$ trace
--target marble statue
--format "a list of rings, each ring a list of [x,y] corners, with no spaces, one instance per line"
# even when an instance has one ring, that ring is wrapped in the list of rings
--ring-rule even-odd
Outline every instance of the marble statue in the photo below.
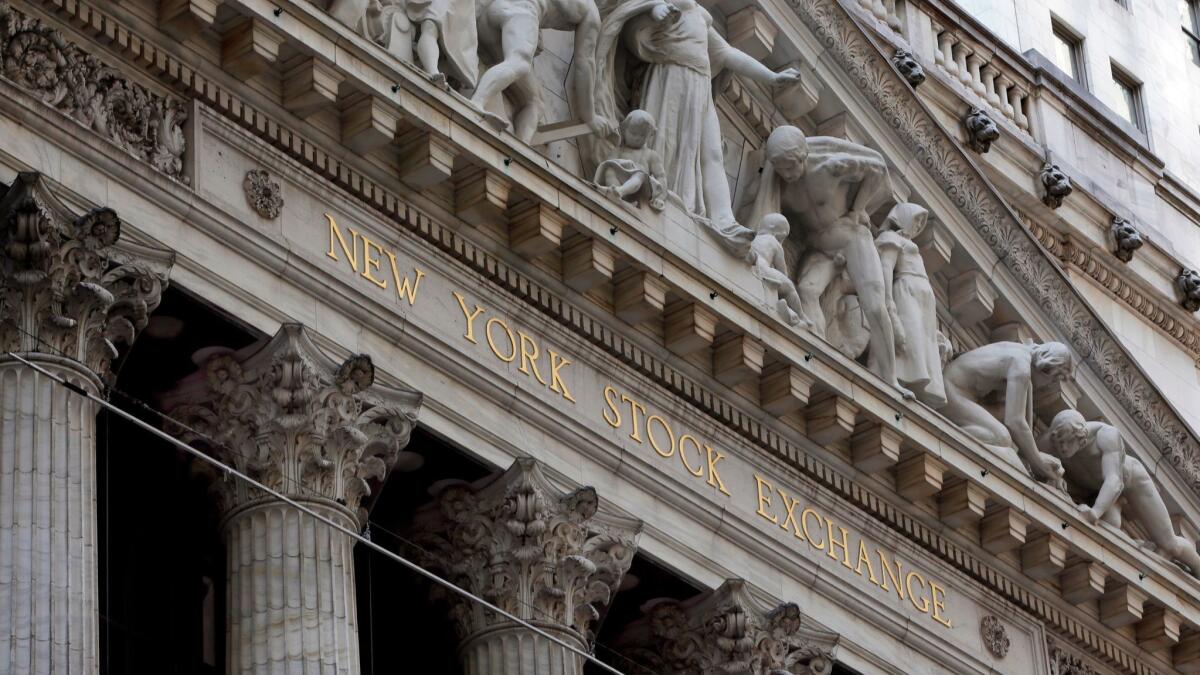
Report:
[[[914,89],[924,82],[926,76],[921,65],[916,60],[912,53],[906,50],[901,49],[897,49],[892,58],[892,62],[900,73]]]
[[[367,20],[368,10],[371,4],[371,0],[333,0],[328,9],[329,14],[336,20],[357,32],[364,35],[368,34]]]
[[[943,373],[947,402],[941,411],[947,418],[995,452],[999,457],[1019,467],[1027,463],[1037,479],[1052,482],[1061,489],[1066,488],[1061,478],[1063,470],[1058,458],[1038,450],[1032,427],[1033,388],[1035,376],[1063,382],[1073,376],[1074,360],[1068,346],[1057,342],[1028,345],[1004,341],[990,344],[965,352],[949,363]],[[982,403],[983,399],[994,392],[1003,395],[1004,414],[1002,422],[992,415]]]
[[[1195,544],[1177,534],[1166,506],[1145,465],[1135,457],[1129,455],[1123,438],[1115,427],[1101,422],[1089,422],[1077,411],[1069,409],[1057,414],[1048,429],[1039,440],[1039,449],[1062,460],[1068,486],[1097,495],[1092,505],[1080,504],[1076,506],[1085,519],[1094,524],[1101,520],[1119,528],[1122,523],[1124,505],[1132,519],[1149,537],[1149,542],[1139,542],[1143,547],[1154,550],[1185,567],[1195,576],[1200,577],[1200,559]]]
[[[1143,246],[1143,237],[1131,222],[1119,216],[1114,216],[1111,225],[1111,232],[1114,245],[1114,255],[1123,262],[1129,262],[1132,258],[1135,251]]]
[[[943,406],[946,400],[939,346],[935,296],[919,249],[913,240],[925,227],[929,212],[917,204],[901,203],[893,207],[875,241],[882,267],[886,298],[895,333],[896,377],[906,387],[911,389],[918,398],[935,408]]]
[[[776,74],[758,60],[729,45],[714,29],[711,14],[693,0],[618,0],[606,5],[595,58],[597,115],[617,119],[623,110],[641,108],[654,117],[658,131],[651,142],[665,164],[667,189],[681,200],[684,207],[707,225],[720,243],[735,255],[748,257],[754,231],[737,223],[734,217],[730,187],[725,172],[721,132],[713,96],[712,79],[723,70],[766,85],[786,85],[799,81],[801,75],[792,68]],[[603,137],[587,139],[580,145],[586,163],[595,164],[611,155],[611,140]],[[587,98],[581,107],[578,96],[572,98],[572,107],[586,109]],[[628,74],[638,75],[631,85],[626,79]],[[574,63],[571,70],[579,69],[586,64]]]
[[[465,89],[474,87],[478,77],[478,45],[474,0],[385,0],[379,11],[379,32],[377,39],[387,50],[402,61],[414,63],[414,47],[421,69],[436,83],[442,84],[447,81],[442,69],[442,63]]]
[[[840,275],[839,263],[844,261],[845,270],[869,329],[870,349],[879,375],[909,399],[914,395],[899,384],[896,376],[894,331],[885,293],[884,275],[869,215],[889,200],[891,193],[886,164],[879,152],[835,137],[815,137],[806,139],[802,131],[794,126],[780,126],[769,135],[757,190],[748,191],[754,199],[745,222],[755,228],[766,213],[783,213],[793,225],[793,232],[799,231],[797,239],[806,249],[801,260],[797,285],[801,303],[801,325],[823,336],[826,323],[821,298]]]
[[[1181,295],[1181,305],[1190,312],[1195,312],[1200,311],[1200,272],[1190,269],[1182,269],[1176,280],[1176,285]]]
[[[1072,192],[1070,180],[1058,166],[1046,163],[1040,173],[1039,178],[1044,190],[1042,202],[1054,210],[1060,207],[1064,198]]]
[[[761,279],[770,299],[774,298],[774,308],[785,322],[792,326],[800,324],[800,301],[795,285],[788,272],[785,251],[782,244],[790,232],[790,226],[783,214],[773,213],[764,216],[759,223],[758,232],[751,247],[755,257],[755,273]]]
[[[598,115],[594,104],[596,43],[601,21],[594,0],[478,0],[476,12],[480,52],[494,63],[482,76],[472,97],[472,104],[482,112],[486,121],[499,129],[509,128],[509,121],[488,111],[487,106],[496,96],[507,92],[514,103],[513,130],[517,137],[528,143],[533,137],[541,116],[541,84],[533,72],[533,60],[539,45],[541,29],[572,31],[574,35],[572,67],[567,90],[575,104],[574,111],[594,133],[607,137],[613,133],[613,117]]]
[[[619,127],[621,141],[611,158],[601,162],[597,168],[593,182],[603,190],[613,193],[625,201],[639,204],[644,201],[654,210],[662,211],[665,206],[665,174],[661,156],[648,144],[657,131],[653,117],[645,111],[635,110],[626,115]]]
[[[967,133],[968,145],[976,152],[983,154],[989,151],[991,143],[997,140],[1000,135],[998,126],[983,109],[977,106],[972,106],[964,118],[964,123]]]

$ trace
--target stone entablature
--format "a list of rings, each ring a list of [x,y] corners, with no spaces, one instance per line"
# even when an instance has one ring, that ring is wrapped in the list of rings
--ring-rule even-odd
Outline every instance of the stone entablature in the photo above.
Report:
[[[801,363],[809,363],[807,347],[821,356],[811,368],[823,370],[843,393],[836,397],[834,408],[849,409],[850,430],[839,432],[836,427],[847,422],[847,415],[835,416],[832,425],[825,426],[833,434],[829,439],[830,444],[854,429],[855,418],[867,422],[868,431],[885,428],[884,422],[893,415],[898,403],[895,393],[881,386],[862,370],[810,343],[784,330],[769,316],[753,308],[734,284],[734,296],[722,295],[723,300],[732,300],[727,307],[724,302],[705,310],[721,317],[723,323],[727,322],[732,325],[753,326],[758,332],[757,336],[744,337],[733,342],[725,341],[721,345],[733,344],[734,348],[722,348],[722,365],[731,366],[720,370],[724,373],[737,373],[740,380],[745,381],[744,375],[748,370],[754,377],[755,355],[762,357],[763,345],[779,352],[770,354],[775,359],[782,357],[787,359],[788,376],[796,383],[803,383],[804,387],[794,386],[788,389],[785,398],[803,399],[798,407],[803,407],[809,403],[808,390],[814,378],[806,377],[805,368]],[[930,452],[917,456],[917,461],[907,458],[902,462],[905,479],[897,481],[902,493],[922,498],[931,494],[926,486],[934,485],[934,490],[940,488],[945,466],[938,468],[944,458],[954,473],[973,474],[978,473],[979,465],[972,462],[963,463],[963,457],[956,457],[953,452],[941,450],[933,432],[937,420],[917,409],[908,419],[920,420],[914,426],[896,424],[901,434]],[[318,171],[348,187],[351,193],[376,205],[381,210],[435,241],[443,239],[448,250],[464,246],[461,240],[451,246],[455,236],[444,230],[436,238],[432,236],[434,230],[441,227],[417,211],[369,180],[355,175],[334,160],[323,158],[309,161]],[[684,294],[695,303],[702,302],[705,286],[711,287],[704,278],[673,268],[662,286],[651,293],[656,283],[645,274],[626,287],[635,290],[630,296],[634,301],[621,306],[627,316],[633,316],[633,310],[647,319],[662,309],[662,301],[668,287],[673,294]],[[273,126],[262,113],[246,106],[225,106],[226,113],[232,117],[239,117],[241,124],[258,132],[302,161],[307,141],[288,131]],[[570,224],[592,235],[594,249],[609,247],[616,249],[622,255],[629,255],[631,246],[644,260],[651,260],[660,252],[656,250],[635,250],[639,246],[644,246],[644,237],[638,234],[638,228],[626,217],[619,220],[630,227],[622,234],[633,234],[629,238],[633,243],[623,237],[618,239],[616,244],[602,244],[593,240],[604,240],[601,230],[607,223],[584,223],[571,220]],[[549,240],[555,219],[553,213],[540,205],[535,211],[534,241]],[[504,181],[499,164],[509,167],[510,162],[497,162],[489,165],[496,175],[485,174],[483,202],[495,205],[496,187]],[[889,434],[879,432],[877,440],[855,444],[868,449],[880,448],[861,456],[887,457],[889,450],[898,451],[898,447],[892,447]],[[819,402],[822,406],[805,415],[810,427],[828,423],[826,418],[828,396],[821,396]],[[1024,492],[1027,487],[1014,472],[1000,467],[993,470],[993,475],[1001,475],[1015,487],[1014,494]],[[986,457],[986,453],[974,448],[970,439],[959,434],[952,443],[971,449],[964,456]],[[1054,531],[1048,521],[1054,519],[1060,505],[1048,507],[1046,514],[1036,514],[1035,518],[1045,516],[1041,524],[1049,531]],[[1131,576],[1136,563],[1130,562],[1130,570],[1119,570],[1123,576]],[[480,183],[463,180],[458,185],[476,188]],[[568,196],[560,192],[558,204],[561,210]],[[546,250],[540,246],[526,246],[525,252]],[[521,276],[511,270],[506,270],[504,274],[511,278]],[[521,220],[522,226],[517,228],[517,232],[528,232],[528,227]],[[480,129],[467,129],[473,134],[482,135]],[[216,96],[215,92],[202,92],[205,97]],[[662,260],[658,259],[658,265],[667,272]],[[1037,493],[1037,486],[1029,486],[1032,492]],[[528,238],[520,238],[516,241],[529,242]],[[883,465],[896,462],[894,457]],[[979,502],[967,500],[968,506]],[[921,439],[921,433],[932,434]],[[508,234],[512,243],[512,228]],[[862,414],[855,415],[859,406]],[[497,272],[488,272],[493,278]],[[463,253],[454,253],[461,258]],[[709,295],[709,301],[716,299]]]

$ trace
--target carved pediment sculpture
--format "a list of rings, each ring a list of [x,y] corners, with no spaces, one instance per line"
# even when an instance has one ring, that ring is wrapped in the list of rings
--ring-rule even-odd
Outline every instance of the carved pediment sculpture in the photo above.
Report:
[[[800,81],[800,74],[791,68],[776,74],[756,59],[729,45],[714,29],[711,14],[693,0],[622,0],[605,4],[595,60],[597,70],[595,98],[596,116],[616,120],[633,107],[633,100],[656,121],[657,130],[651,146],[665,162],[666,187],[733,255],[748,257],[753,231],[735,222],[731,193],[725,173],[721,134],[716,113],[712,81],[720,67],[734,75],[771,86],[792,84]],[[581,151],[587,168],[615,155],[612,140],[604,135],[581,139]],[[573,90],[568,91],[575,114],[586,117],[593,93]],[[629,95],[622,95],[625,72],[618,72],[618,63],[646,65],[634,71],[640,74]],[[580,73],[590,61],[572,63],[572,72]]]
[[[767,304],[789,325],[800,325],[802,309],[800,299],[787,267],[786,254],[782,244],[790,233],[790,226],[786,218],[782,214],[772,213],[764,216],[758,226],[758,233],[752,243],[752,250],[755,256],[755,273],[763,283],[767,298]]]
[[[732,675],[827,675],[832,671],[838,635],[805,626],[799,606],[785,602],[771,609],[753,596],[741,579],[730,579],[715,590],[685,601],[661,599],[651,601],[642,606],[644,617],[630,625],[618,640],[616,649],[646,669],[638,672],[669,673],[724,673]]]
[[[940,412],[994,452],[1000,458],[1018,467],[1028,466],[1038,480],[1051,481],[1063,489],[1061,464],[1057,458],[1038,449],[1032,428],[1031,409],[1035,377],[1058,381],[1072,379],[1074,372],[1074,356],[1066,345],[1055,342],[1028,345],[1015,342],[997,342],[974,349],[960,355],[948,364],[944,371],[947,402]],[[983,397],[993,392],[1003,395],[1004,416],[1001,422],[983,404]]]
[[[610,158],[600,163],[595,173],[594,182],[601,190],[614,194],[622,200],[637,204],[645,202],[655,211],[662,211],[665,206],[665,173],[662,158],[649,144],[657,130],[652,116],[643,110],[634,110],[627,114],[620,127],[621,142]]]
[[[1088,421],[1077,411],[1069,409],[1058,412],[1048,429],[1039,439],[1039,449],[1061,460],[1068,485],[1080,491],[1097,494],[1093,505],[1079,504],[1077,509],[1091,523],[1102,521],[1120,529],[1124,518],[1134,521],[1148,534],[1149,541],[1138,543],[1185,567],[1192,574],[1200,579],[1200,557],[1194,544],[1177,533],[1166,505],[1150,473],[1142,462],[1128,453],[1123,437],[1118,429],[1106,423]]]
[[[806,137],[798,127],[784,126],[775,129],[768,139],[758,186],[747,190],[744,221],[757,228],[767,213],[782,213],[792,225],[792,239],[805,250],[797,274],[797,289],[801,305],[800,326],[822,336],[827,322],[821,299],[829,303],[827,292],[843,295],[853,292],[865,318],[877,373],[911,399],[912,393],[900,385],[896,377],[894,325],[882,290],[885,282],[870,215],[890,199],[890,181],[883,157],[873,150],[835,137]],[[839,261],[844,261],[848,287],[836,291],[840,274]]]

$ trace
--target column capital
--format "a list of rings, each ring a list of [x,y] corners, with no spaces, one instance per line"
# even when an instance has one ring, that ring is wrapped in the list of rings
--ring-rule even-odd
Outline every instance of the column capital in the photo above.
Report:
[[[415,540],[422,548],[422,564],[447,576],[451,581],[525,620],[563,632],[585,644],[592,643],[591,627],[617,590],[634,557],[641,521],[600,512],[600,501],[593,487],[564,490],[552,484],[534,459],[520,457],[505,472],[473,483],[455,482],[440,485],[434,501],[423,508],[414,519]],[[513,627],[512,623],[456,595],[448,598],[464,645],[486,630]]]
[[[99,208],[77,216],[51,191],[45,178],[36,172],[19,173],[10,188],[0,199],[0,258],[4,272],[0,274],[0,313],[9,319],[0,324],[0,347],[16,352],[53,354],[76,360],[101,377],[107,375],[112,360],[118,356],[118,345],[130,345],[147,323],[151,312],[159,304],[173,259],[169,253],[121,241],[121,221],[111,208]]]
[[[787,673],[798,675],[827,675],[832,672],[838,635],[806,626],[800,608],[794,603],[783,603],[773,608],[753,595],[741,579],[729,579],[716,589],[687,600],[661,599],[643,604],[644,617],[630,625],[618,641],[618,649],[638,663],[647,665],[655,672],[746,673],[756,675]]]
[[[415,424],[422,394],[376,383],[373,363],[367,355],[353,355],[339,363],[315,346],[302,325],[285,323],[271,340],[236,352],[213,354],[201,369],[181,381],[163,402],[174,418],[194,430],[167,429],[278,492],[294,497],[338,502],[361,521],[365,520],[365,501],[398,463],[414,469],[421,457],[404,451]],[[262,493],[243,482],[227,479],[216,481],[221,507],[227,512],[261,499]]]

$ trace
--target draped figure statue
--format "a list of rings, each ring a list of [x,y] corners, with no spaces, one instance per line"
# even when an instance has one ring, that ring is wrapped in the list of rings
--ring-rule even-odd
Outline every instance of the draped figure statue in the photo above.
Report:
[[[799,81],[799,73],[791,69],[776,73],[729,44],[713,28],[711,15],[693,0],[625,0],[600,8],[603,18],[597,49],[596,116],[620,120],[627,111],[639,108],[653,116],[658,130],[651,142],[665,165],[667,189],[679,198],[686,210],[703,219],[719,242],[733,254],[747,257],[754,232],[738,224],[734,218],[730,187],[725,173],[721,131],[713,98],[712,78],[724,69],[753,81],[774,85]],[[612,138],[597,136],[580,142],[588,172],[614,153]]]

